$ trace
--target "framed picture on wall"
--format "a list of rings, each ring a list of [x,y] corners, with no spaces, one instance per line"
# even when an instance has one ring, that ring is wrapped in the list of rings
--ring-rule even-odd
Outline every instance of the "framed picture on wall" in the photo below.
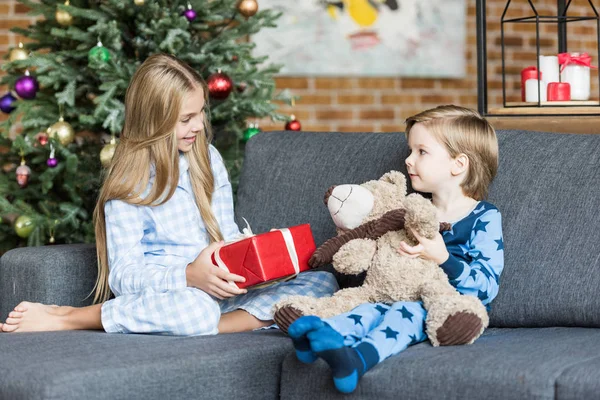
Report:
[[[433,77],[460,78],[465,76],[466,0],[259,0],[260,7],[274,9],[283,12],[276,28],[264,29],[251,38],[256,44],[256,55],[268,55],[271,61],[284,65],[281,74],[286,75],[330,75]]]

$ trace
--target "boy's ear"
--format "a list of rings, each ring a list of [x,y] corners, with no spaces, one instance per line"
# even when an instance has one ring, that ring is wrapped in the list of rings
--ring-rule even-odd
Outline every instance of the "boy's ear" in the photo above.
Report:
[[[456,157],[454,158],[454,162],[451,173],[456,176],[461,174],[464,172],[468,171],[469,163],[469,159],[463,152]]]

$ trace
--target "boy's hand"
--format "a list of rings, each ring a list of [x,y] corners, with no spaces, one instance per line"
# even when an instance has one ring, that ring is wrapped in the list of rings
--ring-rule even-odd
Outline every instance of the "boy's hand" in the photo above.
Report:
[[[409,246],[406,242],[402,241],[398,250],[397,250],[401,255],[412,258],[419,257],[436,262],[436,264],[441,265],[449,258],[449,254],[447,250],[441,234],[438,231],[433,239],[429,239],[421,236],[416,232],[409,228],[412,233],[418,241],[420,243],[415,246]]]
[[[212,263],[211,256],[216,250],[224,245],[223,241],[213,243],[206,247],[193,262],[188,265],[186,269],[187,285],[198,288],[210,295],[220,299],[229,298],[241,294],[247,293],[247,289],[241,289],[236,286],[231,285],[228,281],[241,282],[245,282],[245,277],[227,272]]]

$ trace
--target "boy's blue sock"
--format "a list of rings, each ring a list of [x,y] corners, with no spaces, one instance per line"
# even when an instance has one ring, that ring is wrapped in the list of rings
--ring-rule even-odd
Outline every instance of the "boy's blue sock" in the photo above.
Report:
[[[326,325],[319,317],[313,316],[303,316],[292,323],[288,329],[288,334],[291,338],[296,351],[297,358],[304,363],[312,363],[317,359],[317,355],[311,350],[310,342],[306,335],[311,332],[320,328]]]
[[[355,390],[359,380],[362,375],[371,368],[378,363],[379,359],[378,353],[374,346],[368,343],[362,343],[355,347],[348,347],[344,345],[344,339],[342,335],[324,322],[324,326],[316,330],[309,331],[306,335],[310,341],[310,347],[317,355],[325,360],[329,365],[331,369],[335,386],[341,393],[349,393]]]

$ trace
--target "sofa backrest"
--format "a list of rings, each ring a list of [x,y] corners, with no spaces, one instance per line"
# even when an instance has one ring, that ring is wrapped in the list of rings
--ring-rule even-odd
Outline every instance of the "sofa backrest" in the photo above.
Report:
[[[500,157],[499,173],[491,189],[489,198],[502,212],[505,247],[505,269],[501,276],[500,293],[492,305],[491,326],[600,326],[600,244],[600,135],[577,135],[516,131],[499,131]],[[247,144],[236,209],[238,224],[244,216],[257,233],[273,228],[311,223],[317,246],[336,233],[322,198],[328,187],[335,184],[358,183],[378,178],[392,168],[407,173],[403,162],[408,153],[404,133],[344,133],[266,132],[252,138]]]

